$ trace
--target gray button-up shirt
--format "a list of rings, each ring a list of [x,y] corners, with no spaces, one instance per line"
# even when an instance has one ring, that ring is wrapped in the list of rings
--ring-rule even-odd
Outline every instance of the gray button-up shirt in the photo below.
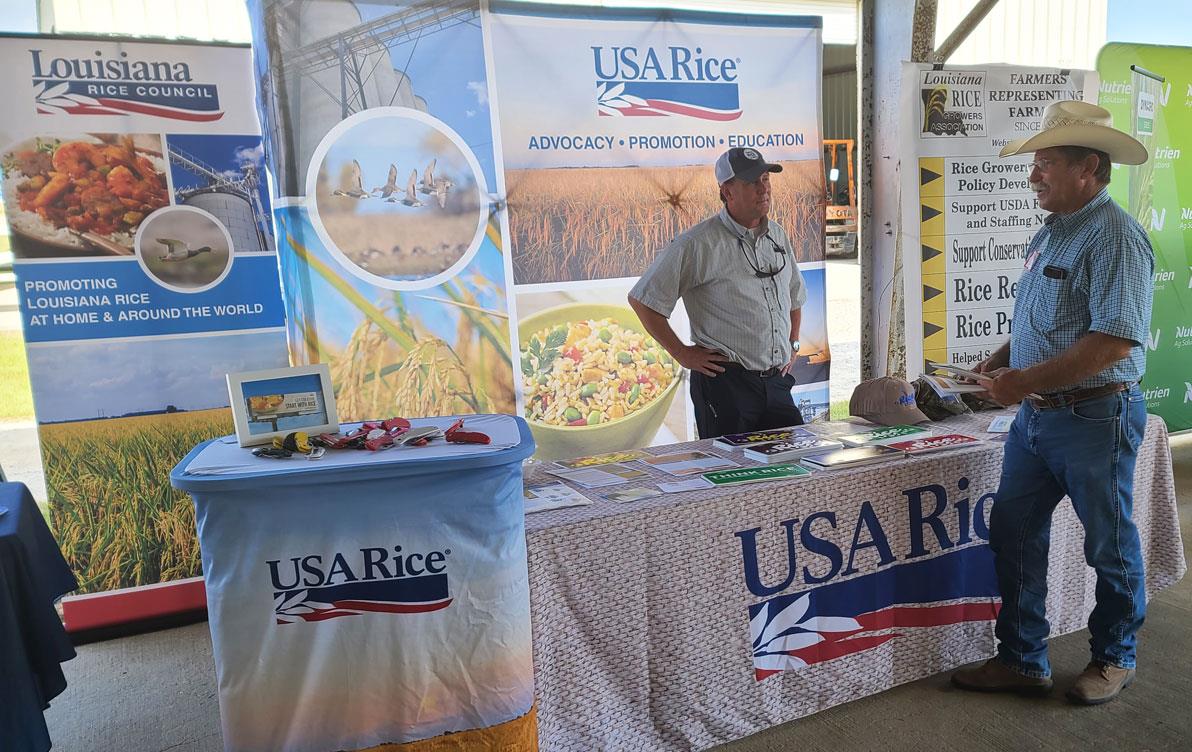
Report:
[[[672,241],[659,255],[629,293],[633,298],[669,319],[678,298],[682,298],[689,317],[694,343],[720,352],[748,369],[761,370],[783,365],[791,359],[790,312],[806,303],[807,291],[788,237],[780,225],[764,220],[757,230],[746,230],[722,208],[719,214],[706,219]],[[757,277],[754,267],[766,273],[784,266],[774,277]]]

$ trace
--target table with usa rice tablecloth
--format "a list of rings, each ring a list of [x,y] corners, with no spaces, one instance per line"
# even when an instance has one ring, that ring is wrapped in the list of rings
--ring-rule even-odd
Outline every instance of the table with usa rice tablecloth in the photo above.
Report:
[[[458,748],[529,751],[535,748],[530,627],[522,505],[522,462],[535,448],[524,420],[507,415],[466,416],[465,429],[490,435],[490,445],[433,443],[424,447],[398,447],[382,451],[328,450],[320,460],[256,458],[231,437],[199,444],[173,471],[170,482],[193,495],[208,603],[224,745],[226,750],[321,752],[401,744],[403,752],[444,748],[436,740],[448,733]],[[425,418],[411,423],[448,428],[453,418]]]
[[[963,432],[989,441],[940,453],[815,474],[810,478],[670,494],[630,503],[605,502],[526,515],[540,749],[550,751],[705,749],[855,699],[994,655],[997,592],[987,540],[987,521],[1000,473],[1003,445],[986,432],[992,414],[985,413],[934,424],[938,432]],[[1136,467],[1134,518],[1141,532],[1149,595],[1179,580],[1185,571],[1167,433],[1163,421],[1151,415]],[[1083,563],[1083,532],[1068,502],[1058,507],[1053,524],[1047,607],[1054,636],[1083,629],[1094,602],[1094,573]],[[740,453],[718,450],[707,441],[649,449],[653,454],[697,447],[751,465]],[[527,483],[550,482],[543,465],[527,469]],[[650,468],[651,481],[675,479]]]

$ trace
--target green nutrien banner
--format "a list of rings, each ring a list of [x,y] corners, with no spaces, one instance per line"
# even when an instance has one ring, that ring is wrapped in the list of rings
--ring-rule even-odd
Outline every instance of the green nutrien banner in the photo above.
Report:
[[[1192,48],[1112,43],[1101,49],[1096,67],[1101,78],[1099,103],[1111,111],[1116,126],[1131,133],[1147,147],[1151,157],[1146,164],[1135,167],[1115,166],[1110,191],[1116,201],[1128,209],[1148,231],[1155,253],[1154,298],[1147,357],[1147,368],[1143,383],[1148,411],[1162,416],[1171,431],[1192,429],[1192,252],[1188,251],[1192,235]],[[1132,70],[1132,65],[1158,76],[1163,80]]]

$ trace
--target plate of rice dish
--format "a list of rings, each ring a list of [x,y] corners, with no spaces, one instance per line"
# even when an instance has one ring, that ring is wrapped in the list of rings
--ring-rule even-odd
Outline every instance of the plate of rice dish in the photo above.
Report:
[[[57,250],[72,252],[91,251],[131,256],[135,232],[144,218],[154,211],[171,204],[159,137],[151,135],[94,135],[73,139],[38,137],[19,144],[1,155],[8,220],[14,234]]]

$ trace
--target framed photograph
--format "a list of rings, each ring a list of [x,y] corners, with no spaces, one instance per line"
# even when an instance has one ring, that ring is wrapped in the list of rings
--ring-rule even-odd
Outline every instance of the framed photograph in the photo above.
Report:
[[[339,431],[335,400],[329,368],[326,364],[226,374],[236,433],[240,446],[245,447],[269,443],[275,438],[299,430],[311,435]]]

